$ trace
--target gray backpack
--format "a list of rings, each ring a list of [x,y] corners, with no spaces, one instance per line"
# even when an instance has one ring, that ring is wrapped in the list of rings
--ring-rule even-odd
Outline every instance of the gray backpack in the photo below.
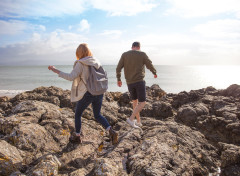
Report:
[[[89,70],[89,77],[86,84],[84,83],[86,85],[87,91],[93,95],[100,95],[104,93],[105,93],[108,88],[108,80],[106,71],[104,70],[102,66],[101,66],[97,69],[93,66],[88,66]]]

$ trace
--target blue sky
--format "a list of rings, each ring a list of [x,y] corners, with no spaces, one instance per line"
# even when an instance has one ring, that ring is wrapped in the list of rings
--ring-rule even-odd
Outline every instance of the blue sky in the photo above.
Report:
[[[103,64],[117,64],[122,53],[130,49],[133,41],[140,41],[142,46],[142,50],[146,52],[155,65],[233,65],[240,64],[240,0],[120,0],[44,0],[40,1],[34,0],[0,0],[0,65],[49,65],[47,64],[59,65],[66,64],[71,65],[75,59],[75,50],[80,43],[88,43],[95,57],[99,59]]]

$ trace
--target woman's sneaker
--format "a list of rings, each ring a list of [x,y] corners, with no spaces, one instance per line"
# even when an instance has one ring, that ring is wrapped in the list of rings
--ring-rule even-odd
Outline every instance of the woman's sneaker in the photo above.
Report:
[[[136,125],[140,127],[142,127],[143,126],[141,122],[139,124],[136,119],[135,121],[134,119],[135,125]]]
[[[112,128],[112,126],[109,130],[109,132],[110,140],[111,140],[113,145],[118,143],[118,136],[117,132],[115,132]]]
[[[76,135],[75,131],[74,133],[72,133],[69,139],[69,141],[73,143],[77,143],[81,144],[83,142],[81,136],[82,135]]]

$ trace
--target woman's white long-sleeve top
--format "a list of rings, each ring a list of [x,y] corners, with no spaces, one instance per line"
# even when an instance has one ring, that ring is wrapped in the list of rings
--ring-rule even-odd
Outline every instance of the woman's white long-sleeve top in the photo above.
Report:
[[[60,71],[59,76],[67,80],[72,81],[73,81],[71,91],[71,102],[75,102],[81,100],[84,95],[87,91],[86,85],[89,75],[89,66],[94,66],[97,70],[100,66],[100,62],[96,59],[90,56],[88,56],[74,62],[73,71],[72,69],[71,73],[65,73]]]
[[[72,82],[71,93],[71,102],[75,102],[81,100],[84,95],[87,91],[85,84],[88,78],[89,74],[89,69],[87,65],[83,64],[79,61],[78,60],[74,62],[73,71],[72,69],[71,73],[65,73],[61,71],[60,70],[59,77],[60,77],[70,81],[74,81]]]

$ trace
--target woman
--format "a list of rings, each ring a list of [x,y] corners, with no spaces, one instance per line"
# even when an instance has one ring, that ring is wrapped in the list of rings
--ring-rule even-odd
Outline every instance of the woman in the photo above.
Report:
[[[73,69],[70,73],[65,73],[57,69],[53,66],[49,66],[48,69],[53,71],[53,72],[58,74],[58,76],[67,80],[73,81],[71,91],[71,102],[77,102],[75,113],[75,128],[76,132],[71,135],[70,141],[75,142],[82,143],[81,132],[81,117],[84,110],[92,103],[92,106],[95,119],[108,131],[113,144],[116,144],[118,141],[118,135],[112,128],[105,117],[103,117],[100,113],[103,98],[103,94],[99,95],[93,95],[88,92],[85,84],[87,81],[89,75],[89,71],[88,66],[93,66],[98,69],[100,67],[100,63],[91,56],[93,56],[87,44],[83,44],[85,43],[79,45],[76,51],[76,57],[77,59],[74,64]]]

